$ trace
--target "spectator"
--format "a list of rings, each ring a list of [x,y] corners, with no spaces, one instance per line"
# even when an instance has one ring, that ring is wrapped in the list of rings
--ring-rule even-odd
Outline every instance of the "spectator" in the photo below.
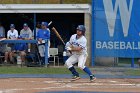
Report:
[[[26,40],[31,40],[32,38],[32,32],[30,28],[29,28],[27,23],[24,23],[23,26],[23,28],[20,32],[20,37],[21,35],[23,39]],[[28,44],[28,52],[30,52],[31,46],[31,44]]]

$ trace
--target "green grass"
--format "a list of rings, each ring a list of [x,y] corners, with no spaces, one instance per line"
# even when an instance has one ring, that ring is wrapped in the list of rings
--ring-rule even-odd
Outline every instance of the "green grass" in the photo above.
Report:
[[[52,67],[48,68],[39,67],[41,68],[37,67],[0,67],[0,74],[70,74],[70,71],[66,68],[50,68]],[[76,70],[81,74],[85,73],[79,69]]]
[[[137,70],[134,69],[130,69],[132,70],[128,70],[125,72],[123,72],[127,75],[131,75],[129,76],[133,75],[136,76],[140,76],[140,69],[135,69]]]

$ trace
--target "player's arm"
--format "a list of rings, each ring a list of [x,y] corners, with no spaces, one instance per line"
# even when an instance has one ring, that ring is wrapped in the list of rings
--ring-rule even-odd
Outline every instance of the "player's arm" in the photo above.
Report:
[[[80,52],[83,48],[79,46],[80,47],[76,47],[70,46],[72,47],[67,47],[66,49],[74,52],[75,51]]]
[[[73,46],[71,51],[77,51],[79,52],[83,49],[81,47],[77,47],[77,48],[74,47]]]
[[[29,33],[29,39],[32,39],[33,34],[30,28],[29,31],[30,35]]]
[[[39,44],[42,43],[42,37],[41,39],[40,35],[41,37],[40,32],[39,30],[37,33],[37,39]]]
[[[17,29],[15,33],[16,39],[18,38],[18,33]]]
[[[86,45],[87,41],[85,40],[84,40],[78,44],[78,47],[72,47],[74,46],[68,47],[67,46],[67,50],[80,52],[80,51],[86,47]]]
[[[66,43],[65,48],[67,51],[67,47],[71,47],[72,45],[72,40],[73,36],[71,36],[69,41]]]
[[[10,36],[10,32],[8,31],[7,35],[7,39],[11,39],[8,37]]]

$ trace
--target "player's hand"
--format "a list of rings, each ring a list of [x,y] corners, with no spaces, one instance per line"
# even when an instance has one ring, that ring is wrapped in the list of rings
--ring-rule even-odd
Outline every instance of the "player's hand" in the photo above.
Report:
[[[70,47],[66,47],[66,51],[67,50],[69,51],[73,49]]]
[[[39,41],[41,44],[42,42],[42,38],[39,38],[38,42]]]

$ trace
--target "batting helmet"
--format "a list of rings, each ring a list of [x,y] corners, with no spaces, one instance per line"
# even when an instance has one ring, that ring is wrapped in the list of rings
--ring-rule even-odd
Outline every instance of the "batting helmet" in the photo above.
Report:
[[[48,27],[48,23],[46,22],[42,22],[41,25],[44,25]]]
[[[82,31],[83,35],[85,34],[86,29],[84,25],[78,25],[77,30]]]

